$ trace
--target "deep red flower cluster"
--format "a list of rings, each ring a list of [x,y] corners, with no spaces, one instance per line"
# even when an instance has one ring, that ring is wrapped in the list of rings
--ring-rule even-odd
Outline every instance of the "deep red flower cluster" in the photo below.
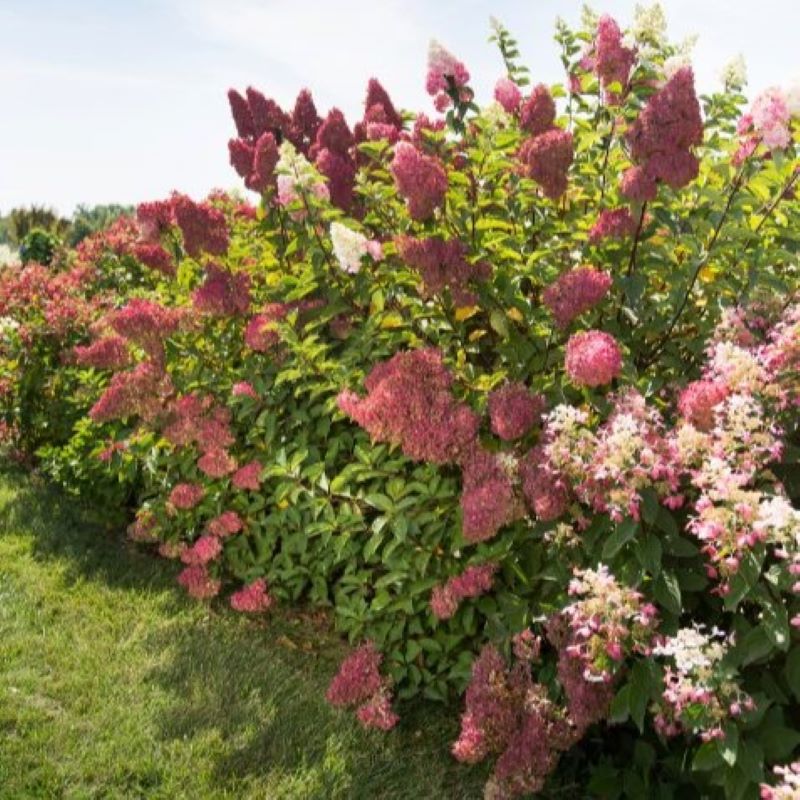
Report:
[[[227,252],[229,241],[227,225],[224,213],[207,202],[197,203],[185,195],[175,194],[172,199],[172,206],[176,222],[183,234],[184,248],[189,256],[196,258],[205,252],[215,255],[222,255]]]
[[[399,141],[396,146],[390,169],[399,193],[407,202],[409,214],[414,220],[424,220],[431,216],[436,208],[442,204],[448,188],[448,181],[446,172],[440,161],[434,157],[425,155],[409,142]]]
[[[245,272],[233,273],[215,264],[207,264],[205,280],[202,285],[194,291],[192,298],[193,306],[197,311],[214,316],[233,316],[247,313],[250,306],[250,278]]]
[[[210,520],[206,525],[207,532],[215,536],[222,538],[230,536],[244,529],[244,523],[238,513],[229,510]]]
[[[275,324],[284,319],[292,309],[291,305],[282,303],[273,303],[267,305],[262,311],[251,318],[245,330],[244,335],[245,344],[251,349],[257,352],[268,352],[280,342],[280,335]]]
[[[574,319],[598,305],[610,290],[613,280],[610,274],[587,266],[581,266],[563,274],[543,292],[542,298],[544,303],[554,316],[556,324],[559,328],[567,328]]]
[[[692,147],[701,144],[703,136],[703,125],[694,85],[694,76],[690,67],[683,67],[677,71],[667,83],[649,99],[646,105],[626,134],[631,157],[636,164],[623,174],[621,189],[624,195],[634,200],[642,201],[655,199],[657,191],[657,182],[662,181],[676,189],[683,187],[697,176],[699,169],[698,160],[691,151]]]
[[[183,310],[168,308],[155,302],[141,298],[132,298],[124,307],[109,314],[106,321],[118,335],[139,346],[155,364],[164,364],[164,339],[177,331],[183,319]]]
[[[458,306],[469,306],[477,304],[477,296],[468,287],[469,282],[488,280],[492,267],[486,262],[471,264],[466,258],[468,251],[467,247],[457,239],[444,240],[439,236],[419,239],[404,235],[397,238],[396,243],[400,257],[410,266],[419,272],[423,280],[425,296],[429,296],[442,293],[445,289],[449,289],[454,304]]]
[[[373,367],[364,382],[368,395],[363,398],[350,391],[343,391],[337,399],[340,409],[368,432],[374,441],[384,441],[399,445],[408,457],[440,464],[460,461],[475,438],[480,420],[467,405],[458,402],[452,395],[452,376],[443,363],[441,351],[432,348],[396,353],[392,358]]]
[[[247,490],[256,491],[260,488],[261,482],[261,474],[264,468],[259,461],[251,461],[238,469],[233,475],[231,479],[232,485],[241,490]]]

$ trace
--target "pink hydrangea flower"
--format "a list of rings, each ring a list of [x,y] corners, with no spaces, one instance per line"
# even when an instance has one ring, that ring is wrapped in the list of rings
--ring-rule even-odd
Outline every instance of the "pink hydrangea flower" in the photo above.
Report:
[[[212,535],[205,535],[201,537],[191,546],[182,551],[181,556],[181,560],[188,565],[204,565],[217,558],[222,550],[222,545],[219,539]]]
[[[682,391],[678,400],[678,406],[681,416],[700,430],[707,431],[713,427],[715,410],[728,394],[728,389],[723,383],[709,380],[698,380],[687,385]]]
[[[232,395],[237,397],[244,396],[254,399],[258,399],[258,395],[252,384],[246,381],[236,382],[232,388]]]
[[[770,87],[757,96],[752,105],[749,116],[752,122],[752,126],[766,147],[773,149],[784,149],[791,143],[791,115],[785,94],[782,89],[775,87]]]
[[[433,589],[430,602],[431,610],[438,619],[443,620],[451,618],[457,610],[461,600],[468,598],[475,598],[491,590],[495,573],[497,569],[496,564],[482,564],[468,567],[459,575],[449,579],[444,585],[437,586]]]
[[[453,378],[443,363],[441,352],[433,348],[398,353],[390,359],[373,367],[365,382],[368,395],[363,398],[350,391],[343,391],[337,400],[340,409],[368,432],[374,441],[385,441],[400,445],[408,457],[440,464],[459,461],[477,434],[479,419],[469,407],[456,401],[451,392]]]
[[[395,145],[395,153],[390,168],[399,194],[406,200],[410,216],[416,220],[424,220],[431,216],[436,208],[442,204],[448,187],[447,175],[441,164],[436,158],[425,155],[408,142],[400,141]]]
[[[608,15],[603,15],[599,20],[594,42],[593,61],[594,70],[600,79],[604,89],[614,83],[619,83],[624,90],[627,84],[630,71],[635,61],[636,54],[634,50],[623,45],[622,33],[616,21]],[[612,104],[619,103],[620,93],[606,92],[606,101]]]
[[[232,479],[232,483],[237,489],[256,491],[260,488],[261,482],[261,473],[263,469],[262,465],[257,461],[253,461],[238,469],[233,475]]]
[[[237,469],[237,464],[235,459],[225,450],[221,448],[208,449],[197,461],[198,469],[210,478],[220,478],[230,474]]]
[[[153,420],[163,409],[164,399],[172,390],[172,384],[169,376],[164,373],[161,364],[153,361],[143,361],[130,370],[115,374],[105,391],[89,411],[89,417],[96,422],[102,422],[139,416],[146,420]]]
[[[208,203],[196,203],[185,195],[177,194],[172,197],[172,203],[175,219],[183,234],[184,244],[187,254],[194,258],[199,257],[203,251],[215,255],[222,255],[227,252],[229,240],[227,225],[223,213]]]
[[[356,716],[363,726],[367,728],[374,728],[385,731],[392,730],[399,720],[399,716],[393,710],[390,696],[384,691],[379,691],[357,709]]]
[[[622,361],[622,353],[616,341],[610,334],[595,330],[575,334],[569,339],[566,349],[565,369],[570,380],[577,386],[595,387],[608,384],[621,373]]]
[[[685,186],[697,176],[699,169],[698,161],[691,151],[692,147],[702,143],[703,127],[700,109],[694,87],[694,76],[690,67],[683,67],[677,71],[661,89],[650,97],[645,107],[631,126],[626,135],[631,157],[636,164],[624,174],[621,186],[623,195],[638,201],[650,200],[656,196],[657,181],[662,181],[676,189]]]
[[[221,587],[221,581],[213,578],[209,574],[205,566],[199,565],[192,565],[185,568],[178,576],[178,583],[185,588],[188,594],[196,599],[208,599],[217,595]]]
[[[273,604],[274,600],[268,593],[265,579],[259,578],[241,589],[233,593],[230,598],[230,604],[233,609],[241,612],[250,613],[260,613],[268,610]]]
[[[524,384],[510,382],[491,392],[488,399],[488,409],[493,433],[506,441],[511,441],[519,438],[540,422],[542,413],[545,409],[546,401],[542,395],[531,393]]]
[[[465,86],[471,77],[464,64],[438,42],[432,39],[429,46],[428,55],[428,69],[426,79],[426,90],[430,96],[434,96],[442,92],[446,92],[450,89]]]
[[[130,355],[126,339],[120,336],[108,336],[97,340],[88,346],[76,346],[73,351],[77,363],[84,366],[90,366],[101,369],[110,369],[115,370],[127,366],[130,360]]]
[[[158,271],[168,276],[173,276],[175,273],[175,265],[172,257],[164,248],[161,244],[149,242],[137,242],[133,248],[133,255],[146,266],[150,268]]]
[[[192,293],[192,299],[193,307],[199,312],[215,316],[231,316],[248,313],[250,303],[250,280],[248,275],[243,272],[233,273],[215,264],[209,264],[206,269],[206,276],[202,285]]]
[[[176,509],[187,510],[194,508],[204,497],[205,491],[203,487],[197,484],[185,483],[178,483],[172,490],[169,496],[169,501]]]
[[[520,110],[520,127],[533,136],[537,136],[549,130],[553,127],[556,115],[555,103],[547,86],[543,84],[538,84],[533,89],[530,96],[523,101]]]
[[[560,276],[557,281],[546,288],[542,296],[543,302],[552,313],[559,328],[566,328],[577,317],[596,306],[606,295],[614,282],[609,274],[584,265],[574,269]]]
[[[206,526],[207,533],[217,537],[223,538],[237,533],[243,529],[244,524],[240,516],[234,511],[229,511],[224,512],[217,517],[209,521]]]
[[[373,643],[368,642],[355,650],[343,661],[336,676],[332,680],[326,693],[326,698],[332,706],[343,707],[362,704],[380,691],[383,685],[383,679],[379,671],[383,658],[382,654],[376,649]]]
[[[514,81],[507,77],[503,77],[498,80],[494,88],[494,96],[506,112],[513,113],[518,109],[522,96],[520,89]]]
[[[567,173],[574,156],[572,133],[556,128],[526,140],[520,149],[519,158],[525,172],[531,178],[540,184],[546,196],[552,199],[557,199],[567,190]]]
[[[604,209],[599,215],[589,233],[589,242],[594,243],[610,238],[624,239],[634,234],[637,226],[636,221],[627,206],[614,209]]]

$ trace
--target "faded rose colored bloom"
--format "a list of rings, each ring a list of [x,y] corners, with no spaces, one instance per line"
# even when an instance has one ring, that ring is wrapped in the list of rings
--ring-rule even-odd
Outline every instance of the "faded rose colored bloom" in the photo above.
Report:
[[[205,494],[204,488],[198,484],[184,483],[179,483],[171,491],[169,497],[169,501],[176,509],[187,510],[194,508],[201,501]]]
[[[232,594],[230,598],[230,604],[233,609],[241,612],[250,613],[260,613],[268,610],[273,605],[274,600],[268,593],[265,579],[260,578]]]
[[[565,367],[568,377],[575,385],[593,387],[607,384],[620,374],[622,363],[622,353],[615,339],[605,332],[591,330],[575,334],[568,341],[566,351]]]
[[[455,306],[469,306],[477,303],[477,295],[469,289],[469,282],[474,281],[484,281],[490,276],[491,268],[486,262],[471,264],[467,259],[468,248],[457,239],[445,240],[438,236],[421,239],[417,239],[403,235],[395,240],[400,257],[410,266],[419,272],[423,280],[425,297],[438,294],[449,288]]]
[[[251,318],[245,330],[244,339],[247,346],[257,352],[267,352],[280,342],[280,336],[276,323],[284,319],[291,309],[289,305],[278,303],[266,305],[262,312]]]
[[[232,483],[237,489],[256,491],[260,488],[261,482],[261,473],[263,469],[262,465],[257,461],[253,461],[238,469],[234,474],[232,478]]]
[[[541,445],[537,445],[521,461],[519,467],[523,496],[531,512],[541,521],[552,521],[563,515],[569,506],[570,496],[568,483],[564,477],[550,462]]]
[[[462,461],[462,531],[465,539],[472,543],[492,539],[502,527],[523,516],[523,507],[516,495],[513,480],[517,462],[486,450],[477,443],[473,443]]]
[[[161,235],[175,223],[173,204],[171,200],[140,203],[137,207],[136,217],[141,241],[145,243],[159,244]]]
[[[544,303],[552,313],[559,328],[566,328],[574,319],[598,305],[607,294],[613,282],[611,275],[587,266],[576,268],[562,275],[543,292],[542,298]]]
[[[211,578],[206,568],[201,565],[188,566],[178,575],[178,583],[185,588],[188,594],[197,599],[208,599],[216,596],[219,592],[221,585],[221,581]]]
[[[356,716],[364,727],[375,728],[385,731],[392,730],[399,720],[399,716],[393,711],[389,695],[384,691],[379,691],[365,703],[357,709]]]
[[[608,238],[624,239],[634,234],[637,226],[636,221],[627,206],[614,209],[606,209],[601,212],[589,233],[589,241],[595,243]]]
[[[336,676],[332,680],[326,693],[326,698],[331,705],[338,707],[357,705],[364,703],[380,691],[384,683],[379,671],[383,658],[382,654],[376,649],[373,643],[368,642],[355,650],[343,661]]]
[[[76,346],[73,351],[77,364],[103,369],[119,369],[127,366],[130,361],[130,355],[126,339],[120,336],[108,336],[97,340],[86,346]]]
[[[656,185],[659,179],[675,189],[683,187],[697,176],[699,169],[698,161],[691,151],[692,147],[702,143],[703,127],[700,109],[694,87],[694,76],[690,67],[683,67],[657,92],[650,97],[645,107],[628,130],[626,137],[632,159],[636,165],[628,170],[623,177],[621,192],[632,199],[641,201],[653,199],[656,194]]]
[[[434,96],[449,90],[465,86],[470,79],[470,75],[463,63],[447,50],[438,41],[431,40],[428,53],[428,69],[426,79],[426,89],[429,95]]]
[[[138,416],[146,420],[152,420],[163,408],[164,397],[171,391],[172,385],[169,376],[165,375],[160,365],[146,360],[130,370],[114,375],[105,391],[89,411],[90,418],[96,422],[101,422]]]
[[[541,421],[541,414],[545,411],[546,401],[542,395],[531,393],[524,384],[509,382],[491,392],[488,399],[488,407],[492,432],[504,440],[511,441],[521,437]]]
[[[243,529],[244,524],[240,516],[234,511],[229,511],[224,512],[217,517],[209,521],[206,526],[207,532],[214,536],[222,538],[232,535],[239,532]]]
[[[520,110],[520,127],[533,136],[544,133],[553,127],[556,115],[555,103],[547,86],[543,84],[538,84],[533,89],[530,96],[523,101]]]
[[[593,67],[606,91],[606,101],[611,104],[619,103],[621,96],[626,88],[630,71],[635,61],[636,54],[635,50],[624,46],[620,29],[615,20],[608,15],[604,15],[599,19],[594,45]],[[609,92],[608,87],[614,83],[619,83],[622,87],[623,92]]]
[[[223,449],[209,449],[198,459],[197,463],[198,469],[210,478],[221,478],[233,472],[237,469],[237,465],[236,461],[228,452]]]
[[[407,201],[409,214],[414,220],[424,220],[431,216],[436,208],[442,204],[448,187],[447,174],[439,161],[432,157],[424,155],[410,143],[401,141],[396,144],[394,157],[390,168],[399,193]]]
[[[183,550],[180,557],[182,562],[188,565],[204,565],[217,558],[222,550],[222,545],[219,539],[212,535],[204,535],[195,541],[193,545]]]
[[[477,434],[479,419],[469,407],[456,401],[451,392],[452,376],[443,364],[441,352],[435,348],[398,353],[387,361],[374,366],[365,380],[367,396],[362,398],[350,391],[344,391],[339,395],[338,404],[341,410],[369,433],[373,441],[385,441],[400,445],[405,455],[411,458],[440,464],[459,461]]]
[[[497,570],[497,564],[486,564],[469,566],[459,575],[451,578],[443,585],[434,588],[432,594],[430,603],[432,611],[437,618],[442,620],[451,618],[455,613],[462,599],[479,597],[492,589],[494,575]]]

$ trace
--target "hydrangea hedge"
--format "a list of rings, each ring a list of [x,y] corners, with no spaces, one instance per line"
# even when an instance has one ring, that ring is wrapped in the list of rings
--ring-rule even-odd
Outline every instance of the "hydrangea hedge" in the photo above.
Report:
[[[7,267],[0,278],[2,431],[7,453],[38,467],[103,509],[131,509],[130,537],[181,563],[177,581],[195,598],[225,597],[238,612],[257,613],[298,602],[326,608],[354,648],[327,691],[332,705],[353,709],[364,725],[390,730],[413,696],[449,704],[461,724],[452,752],[462,762],[491,762],[487,798],[519,796],[550,786],[581,797],[755,797],[797,797],[800,700],[800,553],[798,221],[798,89],[769,89],[747,105],[741,71],[731,68],[720,91],[698,99],[685,49],[668,43],[657,8],[641,11],[625,36],[611,17],[588,18],[580,31],[557,26],[565,85],[532,85],[510,32],[492,22],[504,68],[491,105],[476,106],[467,67],[437,43],[431,46],[426,85],[437,113],[401,113],[377,80],[369,80],[363,118],[352,127],[337,108],[321,118],[307,89],[289,112],[254,88],[229,94],[237,135],[228,143],[231,165],[260,200],[257,206],[217,191],[200,203],[180,194],[146,204],[49,266]]]

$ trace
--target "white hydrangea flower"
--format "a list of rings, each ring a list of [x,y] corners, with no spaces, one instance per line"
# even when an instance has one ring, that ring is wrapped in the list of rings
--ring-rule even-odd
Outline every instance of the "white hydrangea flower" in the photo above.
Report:
[[[664,10],[660,3],[656,2],[648,6],[637,4],[635,7],[633,24],[630,32],[636,42],[654,44],[660,44],[664,39],[666,34],[667,22]]]
[[[0,244],[0,267],[7,266],[15,266],[20,263],[19,254],[17,250],[6,244]]]
[[[675,636],[668,638],[660,645],[653,649],[654,654],[673,658],[677,670],[684,675],[696,675],[710,669],[724,657],[726,650],[723,633],[715,627],[708,634],[704,632],[705,626],[701,624],[696,624],[690,628],[681,628]]]
[[[499,102],[495,101],[488,104],[482,109],[481,116],[492,128],[506,128],[510,123],[511,117],[503,108]]]
[[[368,251],[368,240],[363,234],[359,233],[338,222],[331,222],[330,233],[334,253],[342,269],[346,272],[353,274],[358,273],[361,268],[361,259]]]
[[[726,89],[739,89],[745,86],[747,82],[747,70],[745,60],[741,52],[724,66],[720,74],[721,81]]]

